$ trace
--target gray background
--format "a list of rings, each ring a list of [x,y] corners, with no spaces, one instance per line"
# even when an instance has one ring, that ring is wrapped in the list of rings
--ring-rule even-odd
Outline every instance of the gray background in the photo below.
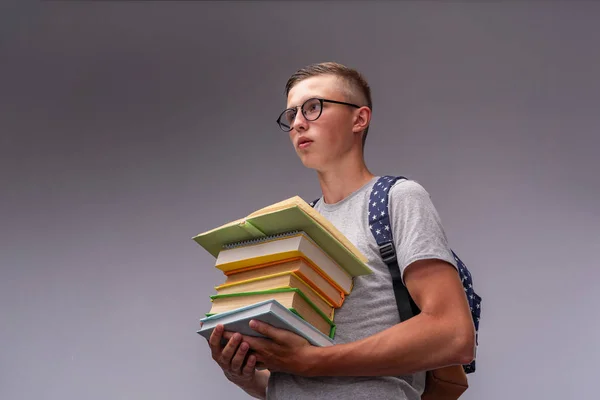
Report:
[[[484,297],[477,368],[464,400],[596,398],[600,332],[598,252],[600,248],[599,178],[600,52],[600,3],[590,2],[264,2],[249,3],[168,2],[49,2],[15,7],[5,2],[0,11],[0,266],[0,398],[4,400],[55,399],[243,399],[247,395],[228,383],[195,330],[216,284],[224,278],[209,255],[190,237],[273,202],[298,194],[309,201],[321,193],[314,173],[300,165],[286,134],[279,131],[274,121],[286,102],[282,90],[289,75],[305,64],[333,59],[360,69],[372,83],[375,118],[367,141],[366,160],[373,173],[407,174],[427,187],[440,213],[452,245],[473,271],[476,288]]]

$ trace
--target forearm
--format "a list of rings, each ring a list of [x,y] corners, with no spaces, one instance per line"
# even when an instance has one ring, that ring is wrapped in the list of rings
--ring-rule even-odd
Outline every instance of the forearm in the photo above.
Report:
[[[242,386],[239,387],[251,396],[255,398],[262,399],[266,399],[266,391],[270,374],[269,370],[262,370],[260,371],[256,371],[254,379],[250,384]]]
[[[307,376],[394,376],[432,369],[447,365],[469,363],[473,357],[474,345],[474,331],[465,327],[470,325],[466,320],[461,324],[422,313],[406,321],[362,340],[350,343],[315,349],[315,357]]]

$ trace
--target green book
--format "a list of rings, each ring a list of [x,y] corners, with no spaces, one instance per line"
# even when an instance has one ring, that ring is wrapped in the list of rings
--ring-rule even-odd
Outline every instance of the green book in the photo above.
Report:
[[[297,230],[305,232],[312,240],[353,277],[372,273],[371,269],[366,265],[367,259],[348,239],[327,220],[299,197],[297,196],[264,208],[253,213],[246,217],[194,236],[193,239],[216,258],[223,247],[229,244],[275,235]]]
[[[324,313],[319,309],[315,305],[299,288],[280,288],[267,290],[215,295],[210,296],[213,306],[210,312],[204,314],[208,317],[251,305],[252,304],[273,299],[277,301],[304,320],[308,322],[313,321],[315,327],[320,328],[320,331],[327,331],[327,335],[333,339],[335,335],[336,326],[332,320]],[[232,299],[233,301],[228,304],[222,304],[221,299]],[[298,297],[293,295],[297,295],[304,301],[298,301]],[[238,301],[234,301],[237,297]]]

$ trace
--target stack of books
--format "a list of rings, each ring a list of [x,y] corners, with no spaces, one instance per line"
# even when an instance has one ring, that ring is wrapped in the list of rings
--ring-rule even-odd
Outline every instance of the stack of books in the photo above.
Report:
[[[365,256],[340,232],[328,221],[299,197],[296,196],[256,211],[248,216],[195,236],[194,240],[216,258],[215,267],[224,272],[225,280],[215,288],[216,294],[211,296],[211,308],[200,321],[202,326],[198,333],[208,338],[217,324],[223,324],[227,330],[253,336],[263,336],[248,327],[250,319],[257,319],[279,328],[289,330],[304,337],[313,345],[327,346],[332,344],[335,333],[334,310],[341,307],[345,298],[352,290],[354,277],[372,272],[367,266]]]

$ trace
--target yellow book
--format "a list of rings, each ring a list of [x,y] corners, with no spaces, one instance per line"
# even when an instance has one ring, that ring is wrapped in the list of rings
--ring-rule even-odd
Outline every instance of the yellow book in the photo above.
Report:
[[[331,305],[336,308],[341,307],[345,299],[344,292],[333,284],[327,276],[307,260],[301,257],[294,257],[290,259],[254,265],[242,269],[229,271],[224,274],[227,276],[225,283],[221,286],[227,286],[232,285],[246,281],[252,281],[262,279],[265,277],[283,273],[292,273],[310,286]]]
[[[226,294],[246,292],[252,292],[266,290],[286,288],[297,288],[319,309],[330,319],[334,320],[334,307],[327,302],[321,295],[312,289],[312,287],[305,282],[291,271],[286,271],[262,277],[250,279],[245,281],[241,281],[233,284],[223,284],[215,287],[217,294]]]
[[[296,257],[302,257],[318,268],[332,283],[346,294],[350,294],[353,284],[353,277],[303,232],[291,232],[283,234],[268,236],[263,238],[226,245],[217,256],[215,267],[227,273],[234,270],[238,270],[255,265],[287,260]]]

